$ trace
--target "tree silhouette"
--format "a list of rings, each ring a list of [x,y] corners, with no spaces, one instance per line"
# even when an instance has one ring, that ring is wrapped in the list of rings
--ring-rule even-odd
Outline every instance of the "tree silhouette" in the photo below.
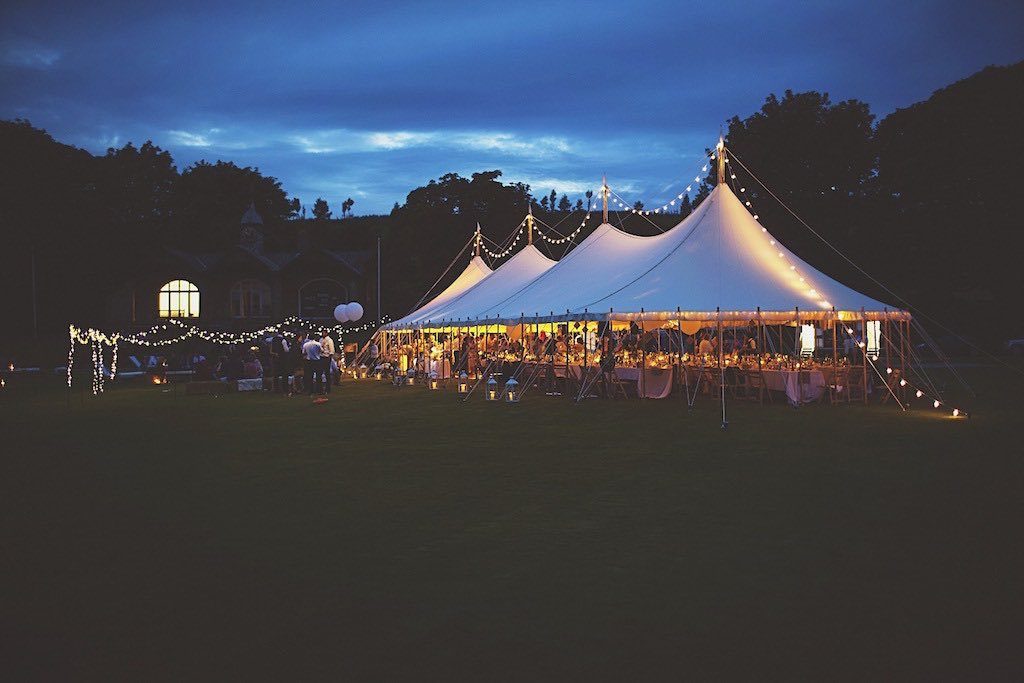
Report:
[[[545,195],[540,199],[540,203],[541,207],[544,211],[548,211],[549,196]]]
[[[559,201],[558,206],[559,211],[564,212],[569,212],[572,207],[571,203],[567,196],[564,193]]]
[[[328,220],[331,216],[331,211],[327,201],[318,197],[315,202],[312,212],[315,220]]]
[[[582,198],[577,198],[577,200],[575,206],[575,210],[579,211],[583,209],[583,202]]]
[[[549,200],[549,207],[551,212],[554,212],[556,210],[557,194],[553,188],[548,198]]]

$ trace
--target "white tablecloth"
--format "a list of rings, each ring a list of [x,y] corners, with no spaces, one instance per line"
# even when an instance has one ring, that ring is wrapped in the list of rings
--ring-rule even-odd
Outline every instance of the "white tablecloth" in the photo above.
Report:
[[[647,368],[644,373],[644,378],[641,388],[640,375],[640,368],[632,367],[616,367],[616,376],[623,381],[632,381],[637,383],[637,392],[643,391],[643,396],[647,398],[660,399],[667,397],[670,393],[672,388],[673,368],[662,369],[656,368]]]
[[[807,382],[800,386],[799,381],[800,371],[794,370],[763,370],[763,374],[766,388],[775,391],[784,391],[791,405],[814,402],[820,400],[827,385],[824,375],[820,370],[805,371]]]
[[[437,378],[445,379],[451,377],[451,366],[450,361],[446,360],[430,360],[430,371],[437,374]]]

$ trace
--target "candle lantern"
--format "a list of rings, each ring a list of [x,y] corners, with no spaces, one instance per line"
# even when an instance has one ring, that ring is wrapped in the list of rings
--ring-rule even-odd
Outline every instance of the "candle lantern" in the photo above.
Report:
[[[428,385],[430,390],[439,390],[439,382],[438,377],[436,372],[431,372],[428,381]]]
[[[457,392],[460,394],[467,394],[469,390],[469,383],[467,373],[464,371],[462,371],[459,376],[457,388]]]
[[[415,385],[415,369],[409,368],[407,372],[405,381],[406,385],[411,386]]]
[[[365,364],[361,364],[358,369],[358,375],[360,379],[365,379],[368,375],[368,369]]]
[[[516,403],[520,401],[521,395],[521,391],[519,383],[513,378],[506,380],[504,392],[505,401],[509,403]]]
[[[498,388],[497,382],[492,375],[487,382],[487,388],[485,396],[487,401],[495,401],[499,399]]]

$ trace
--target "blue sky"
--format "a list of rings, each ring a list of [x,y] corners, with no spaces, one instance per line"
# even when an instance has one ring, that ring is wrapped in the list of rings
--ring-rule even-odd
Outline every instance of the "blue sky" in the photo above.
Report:
[[[752,114],[770,92],[816,89],[829,92],[834,100],[860,98],[879,116],[927,97],[932,91],[990,64],[1007,64],[1024,58],[1024,2],[869,2],[761,3],[595,2],[584,4],[521,1],[506,3],[402,2],[295,3],[137,2],[8,2],[0,10],[0,118],[25,117],[63,141],[95,151],[149,139],[171,151],[180,169],[197,159],[228,159],[278,177],[307,206],[323,195],[337,212],[344,197],[354,197],[356,213],[385,212],[413,188],[444,173],[503,169],[506,181],[527,181],[538,195],[554,189],[574,196],[598,184],[603,171],[621,196],[654,205],[673,195],[698,168],[703,148],[713,144],[721,124],[731,116]]]

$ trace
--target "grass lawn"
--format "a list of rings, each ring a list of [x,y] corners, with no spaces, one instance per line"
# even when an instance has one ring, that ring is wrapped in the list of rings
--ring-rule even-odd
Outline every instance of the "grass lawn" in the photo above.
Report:
[[[453,680],[910,679],[1020,678],[1024,562],[1020,378],[1003,369],[969,369],[980,396],[969,421],[926,408],[902,414],[894,406],[731,407],[730,430],[721,432],[717,403],[706,399],[688,413],[682,400],[572,403],[531,393],[519,406],[458,403],[454,395],[350,380],[324,405],[267,395],[191,397],[140,384],[113,385],[103,397],[65,396],[56,377],[43,386],[11,382],[0,399],[0,568],[0,665],[4,680]]]

